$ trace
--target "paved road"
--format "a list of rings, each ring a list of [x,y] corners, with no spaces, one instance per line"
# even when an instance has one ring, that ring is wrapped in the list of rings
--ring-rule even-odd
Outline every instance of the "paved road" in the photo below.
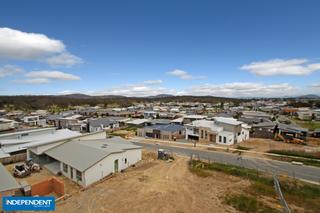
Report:
[[[292,177],[301,179],[313,182],[320,183],[320,168],[308,166],[293,165],[291,163],[273,160],[269,160],[265,159],[243,156],[240,159],[239,156],[234,154],[221,152],[200,150],[192,148],[185,148],[159,144],[152,144],[148,143],[140,142],[136,140],[135,144],[142,146],[145,148],[155,150],[161,148],[174,153],[190,157],[193,154],[198,157],[198,156],[202,159],[209,159],[216,162],[235,165],[258,170],[271,173],[284,174]]]

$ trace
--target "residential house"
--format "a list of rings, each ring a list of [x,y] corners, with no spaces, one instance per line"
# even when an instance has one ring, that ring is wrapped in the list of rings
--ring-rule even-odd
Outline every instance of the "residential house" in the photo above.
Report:
[[[98,118],[96,119],[89,119],[87,123],[88,123],[88,132],[95,132],[103,130],[111,130],[116,129],[120,127],[119,121],[118,119],[108,118]]]
[[[173,124],[158,124],[154,125],[148,126],[141,128],[140,127],[137,131],[137,135],[140,137],[146,137],[159,139],[166,140],[172,140],[183,139],[185,136],[185,127],[181,125]]]
[[[299,119],[302,120],[311,120],[312,118],[313,113],[311,109],[303,107],[304,108],[298,108],[297,114]]]
[[[113,173],[119,172],[135,164],[141,160],[141,147],[126,141],[119,137],[113,137],[113,138],[94,140],[79,140],[63,143],[44,152],[45,155],[52,161],[51,164],[55,164],[57,169],[66,177],[76,182],[81,186],[86,187],[96,182]]]
[[[320,109],[317,109],[313,110],[313,116],[315,120],[320,121]]]
[[[159,113],[154,111],[144,111],[143,114],[144,118],[147,119],[153,119],[157,118]]]
[[[274,132],[275,134],[279,134],[285,137],[286,138],[297,138],[302,140],[306,140],[306,138],[308,134],[308,129],[304,128],[302,128],[298,126],[292,124],[288,125],[288,124],[277,123],[277,124],[275,127]]]
[[[273,139],[274,137],[274,128],[276,125],[276,124],[270,121],[266,122],[264,122],[253,124],[252,124],[250,133],[250,137],[261,138],[266,138]]]
[[[6,131],[14,129],[15,127],[16,122],[13,120],[6,119],[2,118],[0,118],[0,132],[2,131]]]
[[[17,132],[12,133],[0,134],[0,161],[10,161],[10,157],[14,157],[16,155],[23,154],[22,157],[26,158],[26,152],[27,148],[35,145],[44,144],[51,146],[51,145],[59,142],[64,141],[80,136],[81,134],[77,132],[71,131],[67,129],[57,130],[54,128],[45,128],[41,129],[35,129]]]
[[[23,122],[28,125],[31,126],[45,126],[46,124],[46,120],[39,117],[41,116],[38,115],[34,115],[30,116],[26,116],[23,118]]]
[[[196,120],[191,123],[186,125],[186,140],[195,140],[205,144],[214,143],[226,145],[230,145],[241,142],[249,138],[249,133],[250,127],[246,124],[237,120],[232,118],[218,117],[214,117],[213,120]]]

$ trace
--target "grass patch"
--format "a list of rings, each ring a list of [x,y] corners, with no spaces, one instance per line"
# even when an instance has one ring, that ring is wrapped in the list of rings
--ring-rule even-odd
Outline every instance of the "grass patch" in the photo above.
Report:
[[[197,160],[191,160],[190,163],[190,171],[200,176],[204,177],[208,177],[211,173],[205,173],[211,170],[225,173],[226,174],[244,178],[251,181],[251,185],[248,189],[248,193],[254,196],[258,196],[262,195],[269,196],[275,198],[277,195],[274,188],[273,178],[265,173],[253,169],[249,169],[237,166],[217,163],[208,163]],[[317,212],[320,208],[320,187],[315,185],[309,184],[296,180],[281,177],[280,180],[281,189],[288,203],[292,203],[311,211],[312,212]],[[236,208],[241,211],[248,212],[265,212],[263,211],[251,211],[251,205],[256,206],[261,205],[247,200],[250,198],[238,197],[231,199],[229,196],[229,203]],[[244,208],[244,210],[241,210],[237,208]]]
[[[307,121],[296,119],[294,119],[294,122],[300,126],[304,128],[307,128],[312,131],[318,128],[320,128],[320,122],[318,121]]]
[[[192,167],[191,166],[190,171],[200,177],[204,177],[203,178],[211,176],[211,174],[209,172],[202,169],[200,168]]]
[[[249,150],[253,148],[251,148],[239,145],[235,148],[241,150]]]
[[[251,213],[257,213],[255,212],[264,213],[272,213],[281,212],[277,210],[265,205],[263,202],[257,200],[255,197],[243,195],[233,195],[225,198],[225,202],[229,205],[233,206],[236,209],[242,212]]]
[[[286,161],[288,162],[297,161],[301,162],[306,165],[320,167],[320,158],[320,152],[309,153],[301,151],[282,150],[271,150],[267,152],[270,153],[283,155],[287,155],[285,156],[273,156],[270,158],[277,160]],[[300,157],[302,158],[297,159],[293,157]]]
[[[134,126],[128,126],[122,129],[124,130],[136,132],[138,128]]]
[[[320,159],[320,152],[309,153],[307,152],[301,151],[285,150],[269,150],[268,153],[278,154],[291,156],[307,158],[314,159]]]
[[[287,157],[278,156],[280,157],[274,156],[273,156],[270,158],[277,160],[285,161],[288,162],[297,161],[301,162],[305,165],[314,166],[316,167],[320,167],[320,162],[312,159],[297,159],[290,157],[285,156]]]

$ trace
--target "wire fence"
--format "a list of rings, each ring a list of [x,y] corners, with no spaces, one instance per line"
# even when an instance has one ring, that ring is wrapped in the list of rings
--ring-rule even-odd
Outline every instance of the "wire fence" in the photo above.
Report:
[[[275,190],[278,197],[284,213],[291,213],[291,211],[285,199],[281,190],[280,183],[275,172],[273,171],[272,173],[274,185]],[[193,154],[193,152],[190,156],[190,161],[194,160],[198,160],[203,162],[212,163],[217,162],[209,157],[210,156],[206,157],[202,156],[198,154]],[[239,162],[241,167],[244,167],[243,160],[242,156],[241,157],[240,153],[237,159]],[[228,164],[227,162],[223,163],[224,162],[218,162],[224,164]],[[257,175],[259,171],[257,169]],[[292,177],[295,178],[295,175]],[[269,171],[270,173],[272,172],[270,171]]]
[[[275,190],[279,198],[281,204],[283,208],[283,212],[287,213],[291,213],[291,211],[282,193],[279,181],[276,175],[274,173],[273,176]]]

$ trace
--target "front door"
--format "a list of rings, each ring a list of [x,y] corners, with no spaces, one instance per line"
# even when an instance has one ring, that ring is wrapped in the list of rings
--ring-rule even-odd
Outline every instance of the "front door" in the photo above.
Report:
[[[118,172],[118,159],[114,161],[114,171],[115,173]]]
[[[74,168],[70,167],[70,176],[72,180],[73,178],[73,169]]]

